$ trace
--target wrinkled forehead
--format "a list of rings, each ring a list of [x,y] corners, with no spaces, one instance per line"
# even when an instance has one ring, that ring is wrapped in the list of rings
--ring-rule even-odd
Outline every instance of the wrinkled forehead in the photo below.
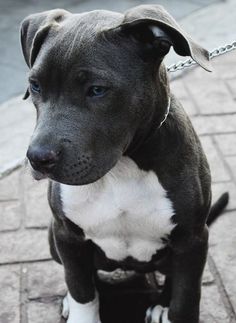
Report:
[[[122,14],[106,11],[99,10],[81,14],[72,15],[63,21],[57,29],[50,31],[48,40],[44,43],[33,68],[32,73],[36,70],[41,74],[46,74],[43,72],[50,70],[52,74],[62,73],[65,75],[74,74],[82,68],[86,68],[90,70],[100,70],[100,75],[105,68],[106,73],[118,77],[117,73],[122,77],[122,70],[125,70],[127,77],[127,63],[128,51],[131,51],[129,43],[109,40],[104,36],[102,32],[116,26],[123,18]]]
[[[52,28],[49,33],[47,41],[43,45],[39,55],[40,58],[47,62],[47,64],[55,64],[59,67],[63,63],[64,68],[68,68],[68,65],[83,65],[89,62],[85,61],[97,61],[97,63],[107,60],[106,53],[109,49],[108,43],[102,36],[102,32],[117,26],[123,20],[123,14],[102,10],[98,10],[94,11],[78,14],[71,14],[55,28]]]
[[[124,16],[122,14],[110,11],[102,10],[97,10],[78,14],[72,14],[60,24],[60,28],[59,32],[64,39],[64,42],[68,45],[72,45],[77,42],[83,44],[93,42],[94,39],[104,31],[115,27],[119,25],[122,21]]]

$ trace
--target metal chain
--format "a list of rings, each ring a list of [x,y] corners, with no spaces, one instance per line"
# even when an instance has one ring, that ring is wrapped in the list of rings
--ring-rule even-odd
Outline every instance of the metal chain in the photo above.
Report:
[[[230,44],[227,44],[218,48],[217,48],[210,52],[210,59],[221,55],[229,52],[236,49],[236,41],[234,41]],[[174,72],[178,70],[182,70],[182,69],[190,67],[197,64],[192,58],[186,59],[188,60],[178,62],[167,67],[167,71],[170,72]]]

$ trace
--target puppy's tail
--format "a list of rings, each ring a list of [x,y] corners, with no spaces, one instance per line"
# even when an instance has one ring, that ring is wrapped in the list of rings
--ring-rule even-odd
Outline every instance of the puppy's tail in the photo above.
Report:
[[[229,194],[230,193],[226,192],[221,195],[221,197],[212,205],[207,221],[207,225],[210,226],[222,212],[227,205],[229,200]]]

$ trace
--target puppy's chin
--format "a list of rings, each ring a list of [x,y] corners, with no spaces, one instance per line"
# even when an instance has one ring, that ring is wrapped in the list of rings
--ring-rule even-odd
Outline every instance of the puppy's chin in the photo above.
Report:
[[[38,181],[44,179],[48,178],[48,177],[47,175],[35,170],[31,167],[31,173],[33,178]]]

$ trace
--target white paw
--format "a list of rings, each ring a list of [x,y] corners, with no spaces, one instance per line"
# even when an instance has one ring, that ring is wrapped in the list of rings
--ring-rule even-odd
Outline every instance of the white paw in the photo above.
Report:
[[[90,302],[85,304],[81,304],[75,301],[70,294],[69,292],[65,298],[64,296],[63,303],[62,315],[66,320],[67,318],[67,323],[101,323],[99,316],[99,307],[97,294],[94,300]]]
[[[171,323],[168,318],[168,308],[163,308],[162,306],[158,305],[153,308],[149,308],[146,312],[146,314],[145,323]]]

